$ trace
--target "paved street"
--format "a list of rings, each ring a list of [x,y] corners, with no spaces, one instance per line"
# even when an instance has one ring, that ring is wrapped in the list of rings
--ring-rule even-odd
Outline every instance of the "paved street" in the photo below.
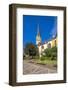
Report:
[[[30,62],[29,60],[24,60],[23,63],[23,74],[43,74],[52,73],[56,73],[57,71],[58,70],[54,67],[52,68],[45,66],[47,65],[42,65]]]

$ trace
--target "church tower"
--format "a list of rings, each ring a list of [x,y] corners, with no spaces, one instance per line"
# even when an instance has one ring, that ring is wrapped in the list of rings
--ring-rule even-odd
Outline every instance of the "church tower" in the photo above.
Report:
[[[39,26],[38,24],[37,31],[36,41],[36,45],[42,44],[41,43],[41,38],[39,30]]]

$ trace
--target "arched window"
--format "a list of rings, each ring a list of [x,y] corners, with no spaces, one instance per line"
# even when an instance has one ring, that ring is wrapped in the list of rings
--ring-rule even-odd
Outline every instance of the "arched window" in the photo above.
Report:
[[[56,45],[56,39],[55,41],[55,47]]]
[[[51,44],[49,42],[48,47],[49,48],[51,48]]]
[[[44,46],[42,46],[42,49],[44,49]]]
[[[38,45],[39,46],[42,44],[39,42]]]

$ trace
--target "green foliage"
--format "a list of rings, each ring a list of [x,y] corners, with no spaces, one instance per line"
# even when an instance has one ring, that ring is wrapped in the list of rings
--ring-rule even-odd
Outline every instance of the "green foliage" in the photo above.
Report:
[[[52,47],[54,48],[49,48],[45,49],[44,54],[45,52],[45,57],[49,57],[49,59],[54,60],[58,59],[57,58],[57,47]]]
[[[32,56],[33,59],[33,55],[34,56],[38,55],[38,48],[32,43],[27,43],[25,47],[24,52],[26,55]]]

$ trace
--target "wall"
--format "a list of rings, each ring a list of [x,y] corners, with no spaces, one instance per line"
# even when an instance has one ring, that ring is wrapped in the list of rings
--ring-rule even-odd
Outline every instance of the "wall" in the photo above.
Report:
[[[8,85],[8,77],[9,63],[9,6],[7,6],[11,3],[21,3],[22,4],[23,3],[28,4],[26,3],[30,4],[34,4],[47,5],[52,5],[59,6],[57,5],[61,6],[59,5],[63,6],[67,6],[68,8],[67,2],[68,4],[68,0],[0,0],[0,90],[52,90],[50,89],[55,90],[67,90],[68,88],[68,83],[64,84],[59,84],[45,85],[30,86],[24,87],[26,86],[22,87],[23,86],[17,87],[12,87]],[[67,11],[67,15],[68,17],[68,13]],[[68,23],[68,19],[67,17],[67,21]],[[68,78],[67,76],[67,80],[68,82]],[[68,25],[67,28],[68,30]],[[68,65],[68,60],[67,63]],[[68,71],[67,74],[68,76]],[[67,34],[68,35],[68,31]],[[66,37],[68,38],[68,36]],[[67,67],[68,69],[68,66]]]

